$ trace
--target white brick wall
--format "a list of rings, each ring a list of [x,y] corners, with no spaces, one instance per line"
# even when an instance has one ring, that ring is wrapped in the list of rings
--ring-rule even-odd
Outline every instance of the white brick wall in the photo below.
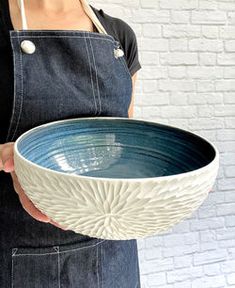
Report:
[[[188,219],[177,225],[165,234],[138,240],[142,288],[153,288],[157,287],[168,288],[210,288],[235,287],[235,0],[112,0],[96,1],[90,1],[96,8],[101,8],[107,13],[127,21],[137,34],[140,60],[143,67],[139,72],[135,92],[135,117],[154,120],[158,122],[172,125],[199,133],[215,143],[220,151],[220,170],[213,191],[199,209]]]

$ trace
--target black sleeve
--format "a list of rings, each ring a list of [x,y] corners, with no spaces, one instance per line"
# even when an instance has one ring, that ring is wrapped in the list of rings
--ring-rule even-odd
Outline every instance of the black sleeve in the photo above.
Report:
[[[127,23],[120,19],[116,19],[115,28],[117,29],[116,33],[119,37],[119,40],[125,55],[126,61],[131,75],[133,76],[138,70],[142,68],[142,67],[139,61],[138,52],[138,45],[136,35],[134,31]]]
[[[112,15],[107,14],[101,9],[97,9],[90,5],[96,15],[104,26],[108,34],[112,35],[115,39],[119,41],[124,52],[126,62],[130,72],[131,76],[133,76],[135,72],[142,68],[142,67],[139,61],[138,52],[138,48],[136,35],[133,29],[126,22],[119,18],[111,16]]]

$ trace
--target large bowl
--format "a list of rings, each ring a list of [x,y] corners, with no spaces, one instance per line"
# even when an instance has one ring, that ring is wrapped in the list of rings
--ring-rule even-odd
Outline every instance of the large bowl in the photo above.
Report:
[[[25,192],[38,209],[63,226],[78,233],[98,238],[118,240],[143,238],[166,231],[178,222],[191,215],[202,203],[206,198],[214,183],[218,171],[219,161],[218,151],[214,145],[200,136],[174,127],[143,120],[123,118],[103,117],[70,119],[53,122],[36,127],[21,135],[16,141],[14,147],[14,156],[15,170],[19,181]]]

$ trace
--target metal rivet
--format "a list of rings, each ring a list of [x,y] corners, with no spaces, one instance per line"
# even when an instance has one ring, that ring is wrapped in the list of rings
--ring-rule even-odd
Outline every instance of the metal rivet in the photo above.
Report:
[[[115,58],[122,57],[124,54],[123,50],[119,48],[118,49],[114,49],[114,54]]]
[[[36,48],[34,43],[28,40],[23,40],[25,41],[22,41],[20,46],[21,46],[22,51],[27,54],[33,54],[35,52]]]

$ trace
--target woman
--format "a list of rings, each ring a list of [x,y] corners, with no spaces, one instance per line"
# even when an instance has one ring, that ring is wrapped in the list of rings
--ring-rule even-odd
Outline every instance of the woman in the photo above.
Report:
[[[137,70],[141,68],[138,57],[136,37],[129,25],[120,19],[112,17],[88,4],[85,0],[8,0],[0,0],[0,52],[5,56],[0,58],[0,113],[1,117],[0,144],[0,226],[0,288],[12,287],[43,288],[55,287],[78,288],[108,287],[135,288],[140,286],[138,259],[136,240],[122,241],[115,241],[93,238],[64,229],[37,210],[24,193],[14,172],[13,151],[13,143],[22,133],[38,125],[52,121],[77,117],[96,116],[131,117],[133,112],[133,93]]]

